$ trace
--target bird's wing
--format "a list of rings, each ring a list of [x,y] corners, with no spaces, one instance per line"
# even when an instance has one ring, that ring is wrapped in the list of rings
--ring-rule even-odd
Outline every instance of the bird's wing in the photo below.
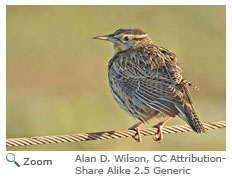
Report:
[[[182,100],[181,96],[177,93],[176,89],[171,85],[163,82],[161,79],[151,80],[143,78],[138,78],[131,77],[124,79],[122,83],[137,99],[141,101],[145,104],[158,111],[169,115],[174,117],[176,115],[180,112],[176,109],[175,104],[179,104],[180,105],[182,104]]]
[[[172,52],[164,48],[159,46],[152,45],[146,48],[148,52],[144,54],[147,61],[149,58],[152,59],[152,62],[155,62],[157,66],[162,68],[165,69],[166,73],[169,77],[169,79],[173,81],[176,84],[180,84],[183,79],[183,78],[181,74],[182,71],[179,65],[177,60],[177,56]]]
[[[175,105],[179,105],[180,106],[184,104],[185,98],[185,94],[181,88],[179,88],[177,84],[173,83],[173,81],[167,73],[165,65],[160,65],[156,68],[150,64],[144,61],[144,57],[140,54],[135,53],[131,52],[129,56],[127,55],[123,56],[123,54],[118,55],[114,56],[114,63],[111,65],[113,70],[116,70],[115,74],[120,76],[116,79],[122,88],[123,87],[128,93],[132,94],[139,100],[145,104],[158,111],[169,115],[174,117],[175,115],[179,114],[179,112]]]

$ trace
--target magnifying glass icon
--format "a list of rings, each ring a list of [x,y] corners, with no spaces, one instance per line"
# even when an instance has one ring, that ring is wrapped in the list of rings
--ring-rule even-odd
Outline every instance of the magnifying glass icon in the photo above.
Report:
[[[8,153],[6,156],[6,160],[9,162],[14,162],[19,168],[20,166],[15,160],[15,155],[12,153]]]

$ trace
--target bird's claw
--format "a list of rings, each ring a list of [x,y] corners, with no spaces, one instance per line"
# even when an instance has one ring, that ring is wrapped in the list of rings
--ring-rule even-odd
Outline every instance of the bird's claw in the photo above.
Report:
[[[163,126],[158,124],[158,125],[153,126],[153,128],[157,128],[158,130],[157,134],[156,132],[155,135],[153,138],[153,140],[154,140],[159,143],[163,140],[163,135],[162,128]]]
[[[162,135],[158,133],[157,132],[153,138],[153,140],[159,143],[162,141],[163,137],[164,136],[160,136]]]

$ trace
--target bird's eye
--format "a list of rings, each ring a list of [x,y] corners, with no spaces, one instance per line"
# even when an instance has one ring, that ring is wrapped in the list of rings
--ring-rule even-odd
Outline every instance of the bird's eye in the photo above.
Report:
[[[127,37],[126,35],[124,38],[125,41],[128,41],[129,39],[128,35]]]

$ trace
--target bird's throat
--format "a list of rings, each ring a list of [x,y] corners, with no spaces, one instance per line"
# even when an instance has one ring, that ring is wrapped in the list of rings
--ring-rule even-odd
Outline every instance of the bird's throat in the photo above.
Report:
[[[122,51],[122,49],[118,44],[114,43],[112,43],[112,45],[114,53],[115,54],[121,51]]]

